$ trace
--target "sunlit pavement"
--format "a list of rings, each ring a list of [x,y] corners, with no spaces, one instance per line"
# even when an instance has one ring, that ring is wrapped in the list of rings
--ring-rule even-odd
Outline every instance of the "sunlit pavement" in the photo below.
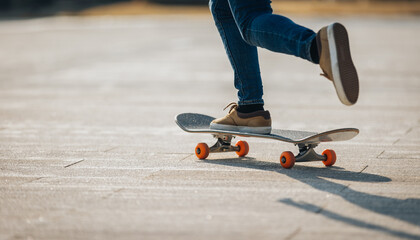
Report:
[[[198,112],[218,117],[225,114],[223,107],[236,99],[232,72],[211,16],[184,17],[180,16],[117,17],[79,18],[58,17],[0,22],[0,239],[420,239],[420,233],[420,54],[420,26],[418,17],[291,17],[298,23],[317,30],[328,23],[338,20],[348,27],[353,54],[361,82],[360,100],[355,106],[347,107],[340,103],[330,82],[321,76],[317,66],[297,58],[260,50],[260,61],[264,84],[266,107],[271,112],[274,128],[322,131],[342,127],[360,128],[360,135],[350,141],[319,145],[318,149],[333,148],[338,158],[335,167],[325,168],[321,162],[300,163],[290,170],[282,169],[278,160],[281,152],[289,150],[298,153],[294,145],[281,142],[249,138],[250,152],[247,158],[237,158],[235,153],[211,154],[207,160],[198,160],[193,153],[196,143],[204,141],[211,145],[214,141],[211,135],[185,133],[174,124],[174,115],[183,112]]]

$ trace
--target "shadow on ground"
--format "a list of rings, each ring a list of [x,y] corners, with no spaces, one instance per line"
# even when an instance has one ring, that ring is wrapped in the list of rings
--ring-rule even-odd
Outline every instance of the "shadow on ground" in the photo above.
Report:
[[[412,198],[403,200],[395,198],[387,197],[356,191],[350,188],[350,184],[346,185],[327,180],[331,179],[357,182],[380,183],[390,182],[391,179],[383,176],[367,173],[349,171],[339,167],[319,168],[306,166],[296,165],[291,169],[282,169],[279,163],[265,162],[259,161],[252,158],[229,159],[203,160],[207,163],[236,167],[248,168],[276,172],[283,174],[310,186],[318,190],[333,194],[353,204],[372,212],[397,219],[415,225],[420,225],[420,199],[416,199]],[[419,239],[420,235],[415,235],[387,228],[379,225],[354,218],[344,216],[339,213],[327,210],[323,207],[304,202],[297,202],[292,199],[287,198],[277,200],[281,203],[301,209],[316,214],[357,227],[377,231],[407,239]]]

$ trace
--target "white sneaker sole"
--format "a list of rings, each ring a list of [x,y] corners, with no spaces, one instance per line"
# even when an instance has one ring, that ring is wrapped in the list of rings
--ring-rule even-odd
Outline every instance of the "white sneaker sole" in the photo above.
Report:
[[[332,73],[332,77],[335,87],[338,96],[341,102],[346,105],[353,105],[357,100],[357,96],[354,101],[350,101],[347,94],[358,94],[359,88],[358,83],[358,79],[356,70],[352,62],[348,46],[344,46],[341,50],[341,61],[345,56],[348,61],[339,63],[339,59],[337,46],[336,39],[336,35],[334,31],[334,25],[336,24],[332,24],[327,27],[327,34],[329,46]],[[341,25],[337,25],[337,29],[342,27],[341,31],[345,31],[345,28]],[[347,89],[346,90],[343,84],[343,81],[349,81],[346,85]],[[346,73],[346,76],[342,76],[342,72]],[[342,46],[344,45],[342,38],[341,40]],[[349,45],[347,41],[345,45]]]
[[[241,132],[259,134],[270,134],[272,128],[270,127],[254,127],[240,126],[226,125],[222,124],[212,123],[210,125],[210,129],[213,130],[230,131]]]

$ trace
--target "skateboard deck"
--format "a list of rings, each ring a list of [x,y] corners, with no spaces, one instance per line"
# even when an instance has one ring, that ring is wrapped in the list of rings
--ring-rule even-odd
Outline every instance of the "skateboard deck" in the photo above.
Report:
[[[270,134],[260,134],[244,132],[219,130],[210,129],[210,124],[215,118],[210,116],[194,113],[183,113],[175,116],[175,121],[182,130],[192,133],[206,133],[214,135],[218,140],[215,145],[209,148],[206,143],[199,143],[196,148],[196,154],[198,158],[205,159],[210,152],[222,152],[235,151],[240,156],[245,156],[249,150],[248,144],[244,141],[240,141],[234,146],[231,145],[232,138],[236,136],[247,137],[253,137],[271,139],[292,143],[299,147],[299,154],[295,156],[290,152],[283,152],[280,163],[290,159],[289,164],[282,164],[283,167],[288,168],[293,166],[294,162],[313,161],[321,160],[328,166],[334,165],[336,159],[335,152],[330,149],[325,150],[322,155],[317,154],[313,149],[319,144],[323,142],[344,141],[349,140],[358,135],[359,130],[355,128],[344,128],[331,130],[323,132],[314,132],[293,130],[273,129]]]

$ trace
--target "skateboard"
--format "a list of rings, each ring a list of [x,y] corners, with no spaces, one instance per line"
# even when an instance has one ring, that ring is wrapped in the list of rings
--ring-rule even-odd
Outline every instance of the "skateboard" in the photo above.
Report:
[[[195,155],[200,159],[206,159],[210,153],[223,152],[236,152],[239,157],[243,157],[247,155],[249,151],[249,144],[245,141],[239,141],[234,145],[231,144],[233,138],[237,136],[244,137],[253,137],[277,140],[294,144],[298,147],[299,153],[295,156],[292,152],[288,151],[283,152],[280,157],[280,163],[283,168],[292,168],[296,162],[318,161],[322,161],[325,166],[332,166],[336,161],[336,155],[333,149],[326,149],[320,154],[316,153],[314,149],[322,142],[344,141],[349,140],[358,135],[359,130],[355,128],[346,128],[336,129],[319,133],[315,132],[292,130],[272,129],[271,134],[261,134],[233,131],[218,130],[210,129],[210,124],[215,118],[206,115],[194,113],[183,113],[175,116],[175,121],[180,128],[185,131],[191,133],[205,133],[212,134],[217,140],[215,144],[210,147],[205,143],[198,143],[195,149]]]

